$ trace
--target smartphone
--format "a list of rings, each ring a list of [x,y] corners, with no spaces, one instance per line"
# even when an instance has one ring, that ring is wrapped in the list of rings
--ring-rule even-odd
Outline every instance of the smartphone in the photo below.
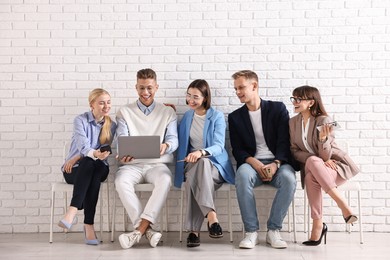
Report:
[[[327,123],[327,125],[331,125],[333,130],[337,130],[341,128],[341,126],[335,121]],[[317,126],[318,131],[321,131],[323,125],[318,125],[320,126]]]
[[[109,151],[111,155],[112,153],[112,151],[110,145],[104,145],[100,147],[100,152],[104,152]]]

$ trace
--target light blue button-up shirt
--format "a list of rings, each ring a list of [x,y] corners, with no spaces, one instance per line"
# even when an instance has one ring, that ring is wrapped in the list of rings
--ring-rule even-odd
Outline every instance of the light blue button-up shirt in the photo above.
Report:
[[[66,161],[76,156],[76,155],[80,155],[85,158],[91,150],[95,150],[99,149],[101,145],[99,139],[99,137],[104,121],[97,123],[91,111],[89,111],[75,117],[73,124],[73,133],[69,152],[66,158]],[[111,131],[111,135],[114,136],[116,131],[117,124],[114,122],[112,122]],[[107,160],[103,161],[108,166]],[[79,166],[76,163],[75,166]]]

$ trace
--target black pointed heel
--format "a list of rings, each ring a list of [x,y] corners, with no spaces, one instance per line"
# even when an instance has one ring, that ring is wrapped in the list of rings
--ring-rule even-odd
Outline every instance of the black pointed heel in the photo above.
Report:
[[[344,218],[345,222],[345,223],[350,224],[353,226],[353,223],[357,221],[358,220],[357,216],[353,215],[350,215]]]
[[[324,238],[324,244],[326,244],[326,238],[328,229],[326,224],[324,223],[323,222],[323,227],[320,238],[318,239],[320,240],[309,240],[302,243],[303,245],[310,246],[318,246],[322,241],[323,236]]]

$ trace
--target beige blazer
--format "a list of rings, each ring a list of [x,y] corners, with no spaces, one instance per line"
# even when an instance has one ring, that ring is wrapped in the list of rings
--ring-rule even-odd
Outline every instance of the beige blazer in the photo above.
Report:
[[[299,162],[301,175],[302,188],[304,188],[305,166],[306,159],[312,156],[317,156],[323,159],[324,162],[330,159],[336,160],[337,167],[337,172],[343,179],[347,180],[356,175],[359,171],[358,167],[348,155],[336,145],[334,135],[334,130],[329,136],[327,140],[322,144],[319,140],[319,131],[317,130],[317,126],[331,122],[331,118],[324,116],[310,117],[310,123],[307,138],[308,143],[315,153],[316,154],[311,154],[305,147],[302,138],[302,118],[301,114],[299,114],[290,119],[289,123],[290,135],[290,149],[293,157]]]

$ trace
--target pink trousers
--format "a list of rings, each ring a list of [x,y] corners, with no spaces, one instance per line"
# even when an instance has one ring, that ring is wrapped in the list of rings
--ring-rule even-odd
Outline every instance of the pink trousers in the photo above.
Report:
[[[311,210],[311,215],[312,219],[322,219],[322,210],[323,204],[322,189],[326,194],[330,190],[342,184],[346,181],[338,175],[337,171],[327,167],[322,159],[316,156],[312,156],[307,159],[305,166],[305,185],[310,206]]]

